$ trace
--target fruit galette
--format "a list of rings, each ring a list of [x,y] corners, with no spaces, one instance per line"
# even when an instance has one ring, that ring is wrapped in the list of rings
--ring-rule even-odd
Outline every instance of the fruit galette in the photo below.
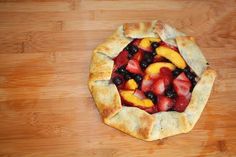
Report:
[[[208,100],[216,75],[215,71],[209,68],[208,64],[201,51],[194,41],[193,37],[187,36],[170,26],[159,21],[151,21],[153,22],[131,23],[125,24],[119,27],[114,34],[96,48],[93,53],[90,69],[89,82],[89,87],[101,115],[105,123],[135,137],[149,141],[160,139],[177,134],[189,132],[197,122]]]

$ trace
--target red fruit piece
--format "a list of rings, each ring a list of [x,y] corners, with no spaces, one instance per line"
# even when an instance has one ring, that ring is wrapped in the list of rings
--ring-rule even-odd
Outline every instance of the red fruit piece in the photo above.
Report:
[[[115,59],[114,57],[114,60],[116,67],[119,67],[128,63],[129,59],[128,61],[128,51],[124,50],[121,52],[120,53]]]
[[[138,46],[141,41],[141,39],[134,39],[131,44],[137,46],[138,48]]]
[[[187,81],[184,81],[176,79],[173,81],[173,85],[174,89],[176,92],[178,96],[184,96],[188,95],[191,87],[191,83]]]
[[[177,52],[179,52],[178,48],[174,46],[162,41],[160,44],[160,46],[164,46],[169,48]]]
[[[155,105],[152,107],[144,109],[145,111],[151,114],[159,112],[158,111],[157,105]]]
[[[184,96],[178,96],[176,100],[176,102],[174,106],[174,110],[178,112],[184,112],[189,103],[189,100]]]
[[[153,80],[147,79],[143,79],[141,87],[141,90],[144,92],[150,91],[153,83]]]
[[[126,70],[127,70],[132,73],[137,74],[143,74],[143,73],[139,64],[139,62],[133,59],[131,60],[129,60],[127,67],[126,65]]]
[[[190,82],[190,81],[187,77],[183,71],[182,73],[178,75],[176,79],[179,80]]]
[[[170,86],[170,84],[173,80],[173,77],[172,72],[169,68],[165,67],[164,67],[160,69],[160,75],[164,80],[165,86],[166,88],[169,84]]]
[[[165,90],[165,83],[163,78],[161,77],[162,78],[158,78],[154,83],[152,86],[152,91],[155,93],[153,94],[159,95],[163,95]]]
[[[144,93],[140,90],[136,89],[134,93],[134,96],[138,97],[140,99],[145,99],[146,97]]]
[[[169,98],[164,96],[159,96],[158,99],[158,106],[157,104],[158,111],[166,111],[173,107],[173,103],[174,104],[172,99]]]
[[[143,56],[143,51],[139,49],[137,53],[133,56],[133,60],[134,59],[138,61],[141,61]]]

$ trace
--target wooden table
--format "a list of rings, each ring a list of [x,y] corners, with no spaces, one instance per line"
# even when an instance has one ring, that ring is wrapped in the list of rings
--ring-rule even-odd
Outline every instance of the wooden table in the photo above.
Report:
[[[198,1],[180,0],[154,1],[129,1],[123,0],[119,1],[61,0],[0,0],[0,157],[68,157],[79,156],[84,157],[88,156],[105,157],[156,156],[163,157],[167,156],[174,157],[231,157],[236,156],[236,44],[236,4],[234,0]],[[198,123],[190,133],[176,136],[153,142],[145,142],[131,137],[117,130],[103,124],[87,87],[88,72],[92,50],[109,35],[113,32],[114,29],[123,23],[128,22],[149,21],[155,19],[160,19],[195,37],[212,67],[217,70],[218,76],[213,91],[206,107]]]

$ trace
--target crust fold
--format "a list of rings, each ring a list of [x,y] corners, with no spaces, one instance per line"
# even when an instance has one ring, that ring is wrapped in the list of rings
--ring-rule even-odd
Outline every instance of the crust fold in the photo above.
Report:
[[[122,107],[120,97],[117,89],[115,85],[113,84],[109,84],[109,81],[96,81],[91,88],[92,95],[94,99],[98,109],[103,119],[107,119],[113,116],[120,111]]]
[[[180,52],[183,57],[187,63],[198,76],[200,77],[207,67],[207,62],[200,49],[195,42],[194,38],[189,36],[183,36],[181,37],[177,37],[176,39],[178,46]]]
[[[189,131],[192,129],[200,117],[203,110],[207,102],[211,92],[215,78],[216,78],[216,72],[213,70],[209,68],[205,70],[201,77],[201,78],[196,85],[193,90],[191,99],[188,106],[185,111],[184,113],[185,113],[190,125]]]
[[[118,113],[113,117],[104,121],[107,125],[109,125],[137,138],[142,139],[144,140],[149,138],[150,134],[154,124],[154,118],[149,114],[142,110],[135,107],[127,107],[123,106],[121,111]]]
[[[153,31],[155,27],[156,23],[156,21],[151,21],[153,22],[148,22],[132,23],[128,23],[124,24],[124,33],[126,37],[134,38],[138,38],[153,37],[158,38],[159,36],[158,34]]]
[[[123,27],[124,26],[120,26],[107,40],[95,48],[97,49],[93,50],[96,52],[100,52],[108,56],[109,57],[113,58],[117,56],[123,49],[125,47],[133,40],[130,38],[128,38],[124,36]]]
[[[100,53],[94,52],[92,56],[90,67],[89,82],[89,88],[91,91],[91,88],[95,81],[102,80],[110,80],[113,68],[114,63],[112,59],[109,58],[105,55]]]

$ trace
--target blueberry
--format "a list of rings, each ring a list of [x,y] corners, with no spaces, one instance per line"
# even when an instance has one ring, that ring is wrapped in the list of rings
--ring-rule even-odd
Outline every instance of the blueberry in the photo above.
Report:
[[[190,91],[192,92],[193,89],[197,83],[195,79],[193,80],[191,80],[192,87],[191,87]]]
[[[124,75],[125,74],[129,71],[126,70],[126,66],[125,65],[120,67],[116,70],[116,73]]]
[[[153,57],[151,53],[144,53],[143,59],[148,63],[150,63],[148,64],[152,63],[153,59]]]
[[[187,67],[183,70],[185,73],[185,74],[189,72],[190,72],[190,68],[188,67]]]
[[[142,79],[143,79],[141,75],[137,74],[134,75],[134,79],[137,83],[141,83]]]
[[[122,80],[121,77],[117,76],[112,79],[112,80],[115,85],[120,86],[118,85],[122,84]]]
[[[176,96],[176,95],[175,91],[170,87],[165,90],[165,95],[170,98],[175,98]]]
[[[157,103],[157,98],[153,92],[149,91],[145,93],[146,97],[150,99],[150,101],[151,99],[153,103]]]
[[[148,64],[146,60],[142,60],[140,63],[141,68],[143,69],[147,68],[149,64]]]
[[[157,42],[153,42],[151,45],[154,50],[161,45]]]
[[[138,52],[138,47],[134,45],[130,45],[128,50],[129,54],[133,55]]]
[[[124,49],[127,51],[129,51],[129,45],[127,45]]]
[[[128,59],[131,59],[133,56],[134,55],[128,54]]]
[[[192,73],[191,72],[187,72],[186,75],[187,76],[189,80],[191,80],[195,79],[195,75]]]
[[[181,69],[177,68],[172,72],[172,73],[174,77],[176,77],[183,71]]]
[[[153,57],[157,55],[156,51],[152,51],[151,54]]]
[[[124,79],[127,80],[128,80],[132,78],[130,74],[128,73],[127,72],[124,76]]]

